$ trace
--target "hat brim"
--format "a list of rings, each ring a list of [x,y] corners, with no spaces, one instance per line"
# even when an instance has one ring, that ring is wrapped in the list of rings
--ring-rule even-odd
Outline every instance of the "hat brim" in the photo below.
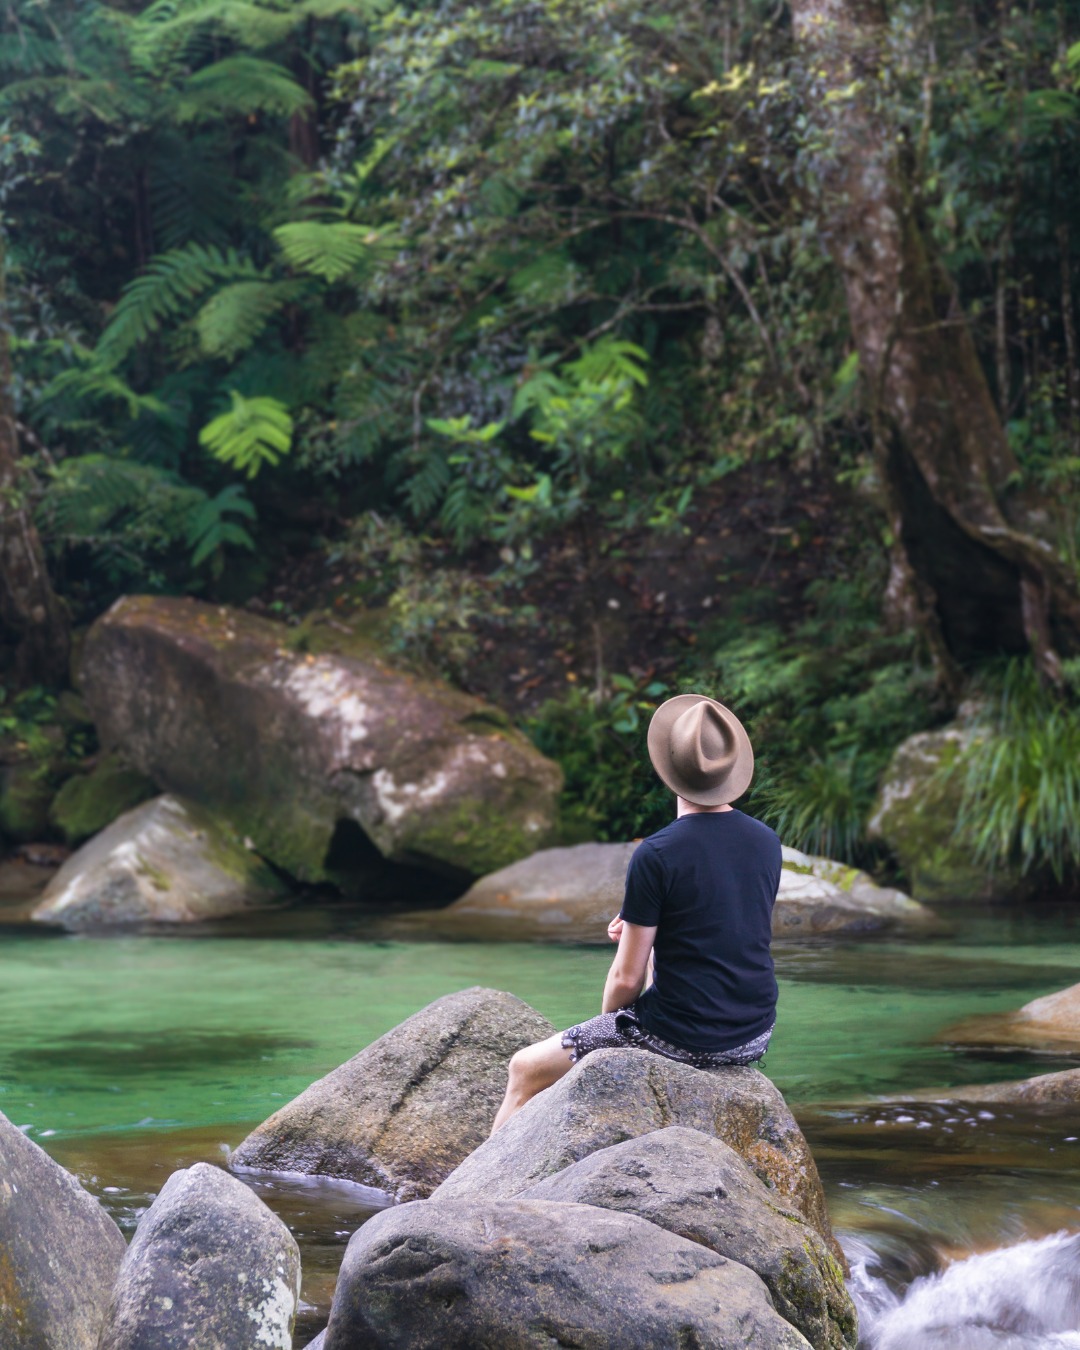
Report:
[[[673,697],[660,706],[652,717],[647,734],[648,751],[654,770],[667,787],[692,805],[717,806],[731,803],[743,795],[751,785],[754,769],[754,755],[749,738],[739,719],[722,704],[703,695],[687,694]],[[677,719],[691,707],[702,702],[710,703],[719,710],[733,733],[736,744],[736,756],[734,764],[721,782],[708,790],[694,789],[681,780],[670,761],[670,732]]]

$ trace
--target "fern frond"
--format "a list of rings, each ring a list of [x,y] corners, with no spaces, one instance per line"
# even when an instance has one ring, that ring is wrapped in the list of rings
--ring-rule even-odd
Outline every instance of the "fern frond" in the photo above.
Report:
[[[259,113],[287,117],[306,112],[312,105],[311,97],[287,70],[273,62],[250,55],[242,54],[225,58],[196,72],[187,79],[175,98],[172,114],[180,124],[210,123],[224,117],[247,117]]]
[[[372,260],[380,246],[385,250],[388,240],[386,231],[356,223],[340,221],[332,222],[298,221],[279,226],[272,233],[288,263],[297,269],[320,277],[329,282],[334,282]]]
[[[239,515],[253,521],[257,514],[253,503],[248,499],[242,486],[238,484],[229,484],[214,497],[206,500],[192,513],[188,527],[188,542],[192,550],[192,565],[196,568],[229,543],[254,551],[255,545],[249,533],[237,522],[226,518],[230,515]]]
[[[133,419],[144,413],[156,416],[164,415],[167,410],[159,400],[151,395],[139,395],[115,371],[97,364],[70,367],[54,377],[38,395],[43,403],[58,401],[65,398],[73,399],[77,403],[97,403],[117,401],[126,405],[128,415]]]
[[[292,446],[293,421],[285,406],[275,399],[263,397],[245,398],[233,389],[231,409],[206,425],[200,433],[199,441],[216,458],[246,472],[249,478],[255,476],[264,464],[276,465]]]
[[[194,321],[200,344],[205,355],[231,360],[251,346],[274,314],[301,293],[303,284],[287,281],[243,280],[227,285],[215,293],[200,310]]]
[[[151,261],[144,273],[127,286],[98,344],[97,353],[102,362],[112,365],[118,363],[135,347],[149,338],[168,320],[184,313],[188,306],[215,282],[244,279],[262,279],[262,274],[254,264],[231,249],[224,250],[211,246],[191,245],[160,255]]]
[[[138,505],[152,485],[165,476],[162,470],[101,454],[92,454],[61,461],[52,471],[42,499],[41,512],[50,533],[76,537],[99,533],[122,512]]]
[[[407,480],[402,491],[410,510],[415,517],[420,518],[429,515],[445,496],[452,475],[445,455],[435,451],[428,454],[419,467]]]

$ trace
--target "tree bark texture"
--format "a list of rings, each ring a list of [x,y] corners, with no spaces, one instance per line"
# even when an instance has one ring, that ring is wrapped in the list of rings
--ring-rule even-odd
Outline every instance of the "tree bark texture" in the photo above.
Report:
[[[52,589],[40,540],[31,516],[19,461],[18,431],[13,401],[10,338],[4,288],[4,257],[0,240],[0,640],[15,647],[14,674],[16,685],[39,683],[58,685],[67,681],[71,629],[66,608]]]
[[[1052,511],[1020,482],[1020,473],[953,285],[933,257],[920,222],[917,198],[906,181],[902,151],[882,100],[878,73],[887,20],[879,0],[791,0],[795,34],[809,69],[810,93],[806,106],[817,138],[812,167],[813,192],[827,248],[841,271],[851,326],[871,407],[877,468],[885,486],[894,550],[890,598],[927,639],[943,687],[954,695],[960,684],[958,664],[987,653],[1031,651],[1044,680],[1060,683],[1059,649],[1080,652],[1080,605],[1075,574],[1051,542]]]

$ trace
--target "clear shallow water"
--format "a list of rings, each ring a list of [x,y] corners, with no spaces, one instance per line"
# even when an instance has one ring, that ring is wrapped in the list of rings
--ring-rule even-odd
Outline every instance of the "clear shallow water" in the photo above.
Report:
[[[200,1158],[222,1160],[254,1123],[398,1022],[439,995],[477,983],[510,989],[561,1026],[594,1014],[610,953],[605,949],[370,941],[358,936],[373,926],[341,910],[282,915],[248,933],[233,927],[208,936],[67,938],[11,926],[0,941],[0,1109],[87,1181],[129,1229],[172,1169]],[[1073,1066],[1069,1058],[963,1053],[933,1041],[946,1026],[970,1014],[1005,1010],[1080,979],[1080,925],[1071,913],[958,912],[951,937],[926,941],[779,947],[780,1025],[765,1068],[791,1102],[814,1147],[840,1234],[870,1243],[872,1276],[899,1290],[947,1259],[1080,1226],[1080,1113],[963,1112],[938,1106],[886,1107],[865,1098],[947,1083],[992,1081]],[[371,1210],[350,1188],[268,1183],[262,1193],[293,1227],[304,1249],[306,1311],[300,1344],[322,1324],[346,1237]]]

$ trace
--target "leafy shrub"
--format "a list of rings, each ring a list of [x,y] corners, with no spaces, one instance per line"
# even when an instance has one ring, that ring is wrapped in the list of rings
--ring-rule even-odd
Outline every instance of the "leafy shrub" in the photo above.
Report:
[[[655,681],[641,688],[627,676],[614,676],[614,694],[600,701],[582,689],[572,689],[564,699],[546,701],[524,727],[538,749],[561,765],[565,778],[562,808],[564,837],[570,842],[589,839],[624,841],[650,834],[669,822],[673,815],[672,795],[653,774],[646,748],[647,724],[656,706],[669,691],[665,685]]]

